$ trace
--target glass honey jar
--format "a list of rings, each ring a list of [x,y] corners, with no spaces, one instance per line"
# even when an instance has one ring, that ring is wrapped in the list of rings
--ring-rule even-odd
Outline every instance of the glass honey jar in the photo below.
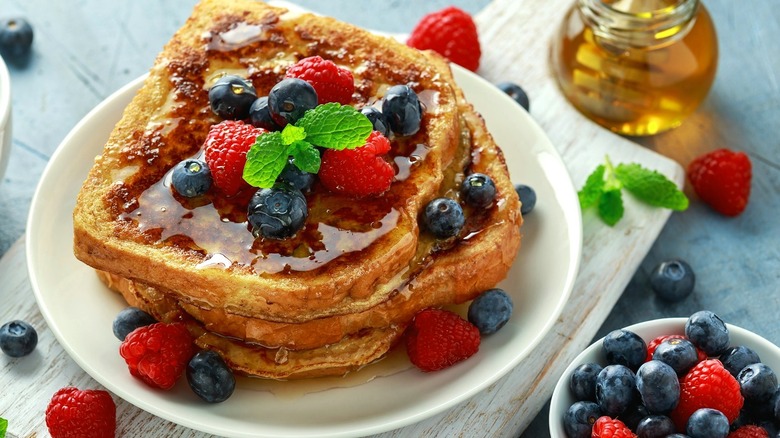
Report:
[[[717,65],[718,51],[716,33],[708,12],[699,0],[577,0],[565,17],[560,30],[551,47],[551,63],[562,92],[579,111],[601,125],[617,133],[632,136],[653,135],[678,126],[695,110],[706,96],[714,79]]]

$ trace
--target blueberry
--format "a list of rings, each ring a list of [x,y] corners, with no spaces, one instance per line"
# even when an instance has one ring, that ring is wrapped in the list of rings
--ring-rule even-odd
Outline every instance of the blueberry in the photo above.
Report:
[[[653,359],[662,361],[672,367],[678,376],[682,376],[698,362],[698,353],[695,346],[689,340],[685,339],[673,338],[675,339],[668,339],[659,344],[653,354]]]
[[[252,228],[252,232],[255,237],[262,237],[279,240],[286,239],[293,236],[303,227],[308,216],[308,211],[305,197],[301,191],[286,183],[278,183],[269,189],[260,189],[253,196],[249,203],[248,210],[248,220]]]
[[[568,438],[590,438],[592,433],[592,428],[598,418],[602,416],[602,412],[596,403],[588,401],[578,401],[570,406],[564,415],[564,428]]]
[[[622,329],[618,329],[607,334],[603,340],[602,344],[607,360],[611,364],[617,364],[624,365],[633,370],[637,370],[645,361],[647,354],[647,347],[645,341],[636,334],[630,331]]]
[[[233,75],[225,75],[217,80],[210,88],[208,94],[210,105],[213,112],[218,116],[224,119],[235,120],[239,120],[246,119],[249,115],[250,107],[257,98],[256,91],[252,84],[247,80],[239,76]]]
[[[516,184],[514,188],[520,200],[521,204],[521,214],[524,215],[528,214],[534,209],[537,199],[536,193],[534,189],[528,185],[520,184]]]
[[[716,356],[724,352],[729,347],[729,333],[725,324],[717,315],[710,311],[704,310],[695,313],[689,317],[685,325],[685,336],[696,346],[701,349],[709,356]]]
[[[303,116],[305,112],[316,107],[318,103],[318,97],[314,88],[307,82],[301,79],[295,78],[285,78],[274,86],[269,93],[268,98],[268,106],[271,116],[278,126],[283,127],[289,123],[294,124]]]
[[[776,422],[780,423],[780,388],[778,388],[772,398],[770,405],[772,408],[772,413]]]
[[[502,91],[508,95],[519,104],[527,111],[530,111],[530,102],[528,97],[526,93],[519,85],[509,82],[503,82],[496,85]]]
[[[285,182],[291,185],[298,190],[305,192],[309,190],[313,184],[315,179],[315,175],[299,169],[294,163],[294,159],[290,158],[278,178],[278,181]]]
[[[743,368],[749,365],[756,363],[761,362],[759,355],[755,351],[748,347],[743,345],[739,345],[728,349],[727,351],[720,355],[719,359],[722,363],[725,369],[731,374],[736,377]]]
[[[112,325],[114,334],[120,341],[124,341],[127,335],[139,327],[147,326],[157,322],[150,314],[136,307],[128,307],[119,312],[115,318]]]
[[[742,394],[746,401],[753,403],[767,403],[777,390],[778,380],[774,371],[768,366],[762,363],[754,363],[743,368],[737,376],[740,386]]]
[[[637,438],[665,438],[669,435],[675,433],[675,428],[674,424],[670,418],[664,415],[651,415],[640,421],[636,429]]]
[[[173,169],[171,183],[174,189],[181,195],[188,198],[191,198],[203,195],[209,190],[212,184],[212,177],[211,172],[208,166],[204,161],[196,159],[187,159],[177,164]]]
[[[466,204],[475,208],[484,209],[491,205],[496,195],[496,188],[494,183],[489,176],[481,173],[472,173],[466,177],[461,185],[460,192],[462,198]]]
[[[419,130],[421,123],[423,110],[417,95],[409,86],[403,85],[396,85],[388,89],[384,97],[382,105],[382,112],[385,116],[392,132],[399,135],[404,136],[413,135]]]
[[[32,27],[26,19],[19,17],[3,18],[0,22],[0,52],[4,56],[14,58],[26,56],[30,51],[34,35]]]
[[[596,363],[585,363],[587,364],[582,364],[575,368],[570,377],[570,388],[576,400],[582,400],[595,401],[595,390],[596,378],[600,371],[603,369],[602,366]]]
[[[636,430],[636,429],[641,421],[643,419],[650,415],[646,407],[642,404],[640,399],[640,402],[632,404],[627,410],[623,412],[621,416],[622,422],[632,430]]]
[[[689,436],[681,433],[676,433],[668,435],[664,438],[690,438]]]
[[[382,133],[385,137],[389,137],[390,133],[389,123],[388,123],[387,119],[383,113],[377,109],[373,107],[363,107],[360,112],[365,115],[371,122],[373,126],[373,130]]]
[[[205,401],[211,403],[218,403],[227,400],[232,394],[235,388],[235,377],[222,358],[216,352],[207,350],[196,353],[189,362],[187,367],[186,374],[187,380],[191,388],[195,394]]]
[[[427,204],[423,216],[425,224],[428,230],[438,238],[446,238],[456,236],[465,224],[465,217],[462,208],[459,203],[449,198],[437,198]]]
[[[274,120],[270,112],[268,101],[269,100],[268,96],[263,96],[256,99],[251,105],[249,109],[249,118],[252,125],[256,127],[264,129],[268,131],[277,131],[281,129]]]
[[[489,335],[494,333],[503,327],[510,318],[513,310],[513,303],[511,298],[501,289],[496,288],[485,291],[472,301],[469,306],[467,316],[469,321],[477,327],[482,335]]]
[[[695,411],[688,419],[686,430],[687,435],[691,438],[726,438],[729,432],[729,423],[727,418],[724,414],[717,410],[709,408],[702,408]]]
[[[642,365],[637,372],[636,377],[637,388],[645,406],[650,413],[657,414],[665,414],[669,412],[678,404],[680,397],[680,387],[677,374],[673,368],[666,363],[656,360],[650,360]]]
[[[667,301],[674,302],[680,301],[690,295],[694,289],[695,281],[695,275],[689,264],[682,260],[676,259],[663,262],[656,266],[652,272],[649,279],[651,287],[660,298]]]
[[[31,325],[24,321],[19,320],[15,320],[4,324],[0,328],[0,349],[7,355],[13,357],[21,357],[30,354],[36,347],[38,340],[38,336],[36,330]]]
[[[634,402],[636,398],[636,381],[635,374],[628,367],[621,365],[608,365],[602,369],[597,376],[596,383],[596,400],[601,409],[606,415],[615,416],[620,414],[630,407]]]

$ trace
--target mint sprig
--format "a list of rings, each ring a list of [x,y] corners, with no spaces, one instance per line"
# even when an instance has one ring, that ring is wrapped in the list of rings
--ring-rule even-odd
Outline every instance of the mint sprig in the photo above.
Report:
[[[609,226],[613,226],[624,216],[624,208],[622,196],[622,189],[626,189],[639,200],[653,206],[680,211],[687,209],[689,201],[685,194],[677,188],[676,184],[662,174],[654,170],[647,169],[636,163],[613,165],[607,156],[604,164],[600,165],[588,176],[585,183],[578,193],[579,202],[583,210],[596,206],[600,218]]]
[[[293,157],[293,164],[301,170],[310,173],[317,173],[320,166],[320,155],[317,146],[336,150],[351,149],[363,145],[373,129],[373,125],[367,117],[351,106],[343,106],[337,103],[327,103],[309,110],[294,124],[287,124],[281,132],[265,133],[259,136],[248,152],[243,174],[244,180],[251,185],[260,188],[271,188],[286,165],[289,157]]]
[[[6,434],[7,430],[8,422],[7,420],[1,417],[0,418],[0,438],[4,438]]]

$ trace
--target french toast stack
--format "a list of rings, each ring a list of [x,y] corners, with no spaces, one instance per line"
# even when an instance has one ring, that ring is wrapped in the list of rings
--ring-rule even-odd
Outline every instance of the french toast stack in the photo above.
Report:
[[[164,322],[185,321],[200,347],[217,351],[234,371],[252,376],[279,379],[340,375],[380,359],[400,340],[408,324],[421,309],[467,302],[505,277],[520,246],[521,217],[518,200],[501,153],[479,116],[465,99],[445,60],[433,53],[419,51],[330,18],[289,12],[254,0],[203,0],[159,55],[145,83],[124,112],[83,185],[74,211],[75,255],[96,270],[103,281],[127,300]],[[220,121],[209,108],[208,87],[223,74],[235,74],[248,78],[262,96],[284,77],[286,68],[303,58],[318,55],[352,71],[356,89],[350,104],[358,108],[376,103],[391,85],[408,84],[419,96],[424,109],[420,130],[413,135],[392,137],[389,158],[397,173],[389,190],[380,196],[356,199],[329,191],[317,182],[306,195],[309,212],[305,227],[292,238],[280,241],[254,237],[247,224],[245,196],[224,197],[214,190],[195,200],[178,198],[169,185],[171,169],[183,159],[198,156],[210,127]],[[493,203],[485,209],[464,207],[467,222],[457,237],[437,240],[420,222],[421,212],[434,197],[460,198],[458,187],[466,175],[477,172],[490,175],[498,191]]]

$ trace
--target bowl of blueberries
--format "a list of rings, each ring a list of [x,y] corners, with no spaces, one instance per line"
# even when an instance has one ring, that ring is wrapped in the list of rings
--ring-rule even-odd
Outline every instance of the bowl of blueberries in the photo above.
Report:
[[[780,348],[762,337],[745,329],[726,323],[712,311],[702,310],[686,318],[668,318],[649,321],[612,331],[580,353],[566,369],[555,387],[550,405],[549,424],[551,436],[557,438],[626,437],[655,438],[697,438],[780,437],[780,388],[777,374],[780,370]]]

